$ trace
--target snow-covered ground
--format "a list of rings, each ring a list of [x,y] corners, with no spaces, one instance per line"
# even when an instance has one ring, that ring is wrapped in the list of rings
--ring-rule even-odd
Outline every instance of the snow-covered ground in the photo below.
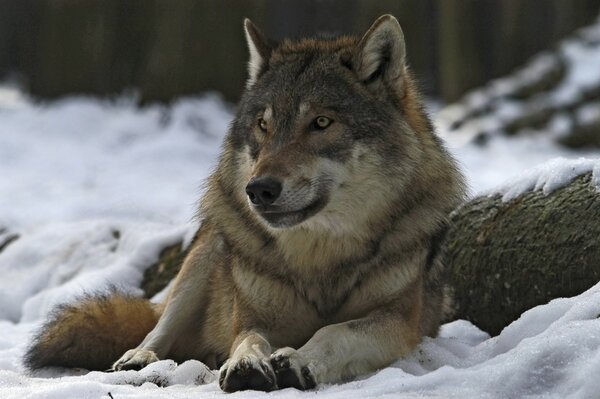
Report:
[[[0,87],[0,223],[14,228],[50,221],[72,221],[84,219],[114,217],[125,219],[179,223],[189,222],[200,191],[200,184],[207,175],[217,156],[221,140],[231,118],[231,111],[215,96],[180,101],[169,107],[153,106],[137,109],[132,98],[101,102],[90,98],[70,98],[45,104],[34,105],[13,89]]]
[[[597,22],[579,30],[557,44],[554,48],[538,54],[520,68],[509,75],[491,81],[483,86],[472,91],[455,103],[443,109],[438,116],[438,122],[445,130],[461,132],[461,134],[485,140],[490,137],[499,134],[533,134],[542,132],[546,135],[552,135],[555,140],[569,143],[573,146],[584,146],[592,141],[598,143],[597,133],[600,128],[600,17]]]
[[[202,181],[216,162],[219,146],[231,118],[231,108],[216,96],[183,99],[170,106],[152,106],[139,109],[129,100],[103,101],[82,97],[38,104],[5,85],[0,90],[0,248],[14,233],[21,236],[0,252],[0,398],[165,398],[212,397],[221,395],[212,372],[193,360],[178,366],[169,361],[161,361],[140,372],[91,373],[69,370],[47,370],[34,377],[26,374],[20,360],[31,334],[54,304],[74,300],[79,294],[115,285],[136,293],[145,268],[155,261],[160,249],[192,234],[194,230],[194,215]],[[414,354],[381,371],[349,383],[319,387],[316,395],[329,398],[408,397],[513,398],[517,397],[600,398],[600,285],[572,299],[559,299],[529,311],[493,339],[464,320],[445,325],[438,339],[426,339]],[[522,190],[559,186],[579,172],[592,171],[600,175],[599,163],[582,160],[566,165],[562,162],[529,172],[512,184],[502,186],[503,181],[552,158],[600,157],[598,151],[575,152],[562,148],[541,133],[509,138],[496,134],[483,146],[471,143],[468,135],[442,133],[469,179],[472,193],[485,193],[500,185],[503,195],[516,185]],[[289,389],[268,394],[274,397],[315,396],[314,392],[303,393]],[[262,393],[240,392],[235,397],[261,397]],[[552,167],[560,173],[546,174]]]

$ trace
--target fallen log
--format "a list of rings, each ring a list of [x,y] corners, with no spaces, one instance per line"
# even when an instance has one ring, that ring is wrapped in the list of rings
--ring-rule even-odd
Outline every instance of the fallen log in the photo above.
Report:
[[[588,173],[575,179],[569,184],[547,195],[540,191],[532,191],[506,202],[498,195],[475,198],[458,209],[451,215],[451,224],[447,235],[445,249],[450,271],[450,280],[455,292],[456,318],[468,320],[494,336],[526,310],[559,297],[570,297],[581,293],[600,281],[600,193],[592,182],[592,174]]]

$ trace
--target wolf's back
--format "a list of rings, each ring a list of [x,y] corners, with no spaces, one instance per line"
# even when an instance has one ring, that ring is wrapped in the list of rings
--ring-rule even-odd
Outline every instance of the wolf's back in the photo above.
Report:
[[[107,370],[126,350],[137,347],[157,322],[159,313],[148,300],[115,293],[99,296],[87,296],[71,305],[62,305],[52,312],[49,319],[34,339],[24,358],[25,365],[31,370],[52,366],[84,368],[90,370]]]

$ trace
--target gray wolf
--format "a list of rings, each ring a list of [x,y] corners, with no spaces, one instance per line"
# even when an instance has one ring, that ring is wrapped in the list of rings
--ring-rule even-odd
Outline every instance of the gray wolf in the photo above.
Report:
[[[227,392],[250,389],[267,391],[287,387],[309,389],[320,383],[334,383],[376,370],[411,352],[424,336],[435,336],[450,302],[444,279],[445,269],[438,250],[449,214],[463,199],[465,186],[454,162],[434,133],[407,65],[403,33],[395,17],[384,15],[361,37],[271,42],[247,19],[244,25],[250,54],[248,82],[215,171],[209,179],[201,205],[202,224],[164,304],[154,306],[142,300],[113,294],[100,298],[88,297],[79,303],[58,309],[35,339],[24,360],[31,369],[53,365],[115,370],[138,369],[160,359],[170,358],[179,361],[195,358],[220,371],[220,387]]]

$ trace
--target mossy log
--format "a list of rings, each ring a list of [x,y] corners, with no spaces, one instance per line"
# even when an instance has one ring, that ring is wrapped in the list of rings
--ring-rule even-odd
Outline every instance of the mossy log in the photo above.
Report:
[[[166,287],[172,279],[176,276],[180,269],[187,252],[184,248],[182,241],[162,249],[157,262],[147,268],[145,271],[142,283],[142,288],[147,298],[151,298]]]
[[[526,310],[556,298],[577,295],[596,284],[600,279],[600,193],[590,182],[592,176],[588,174],[575,179],[572,183],[546,196],[540,191],[530,192],[505,203],[500,196],[476,198],[458,209],[451,215],[451,224],[446,240],[446,256],[451,269],[450,279],[454,288],[457,309],[456,318],[468,320],[494,336]]]

